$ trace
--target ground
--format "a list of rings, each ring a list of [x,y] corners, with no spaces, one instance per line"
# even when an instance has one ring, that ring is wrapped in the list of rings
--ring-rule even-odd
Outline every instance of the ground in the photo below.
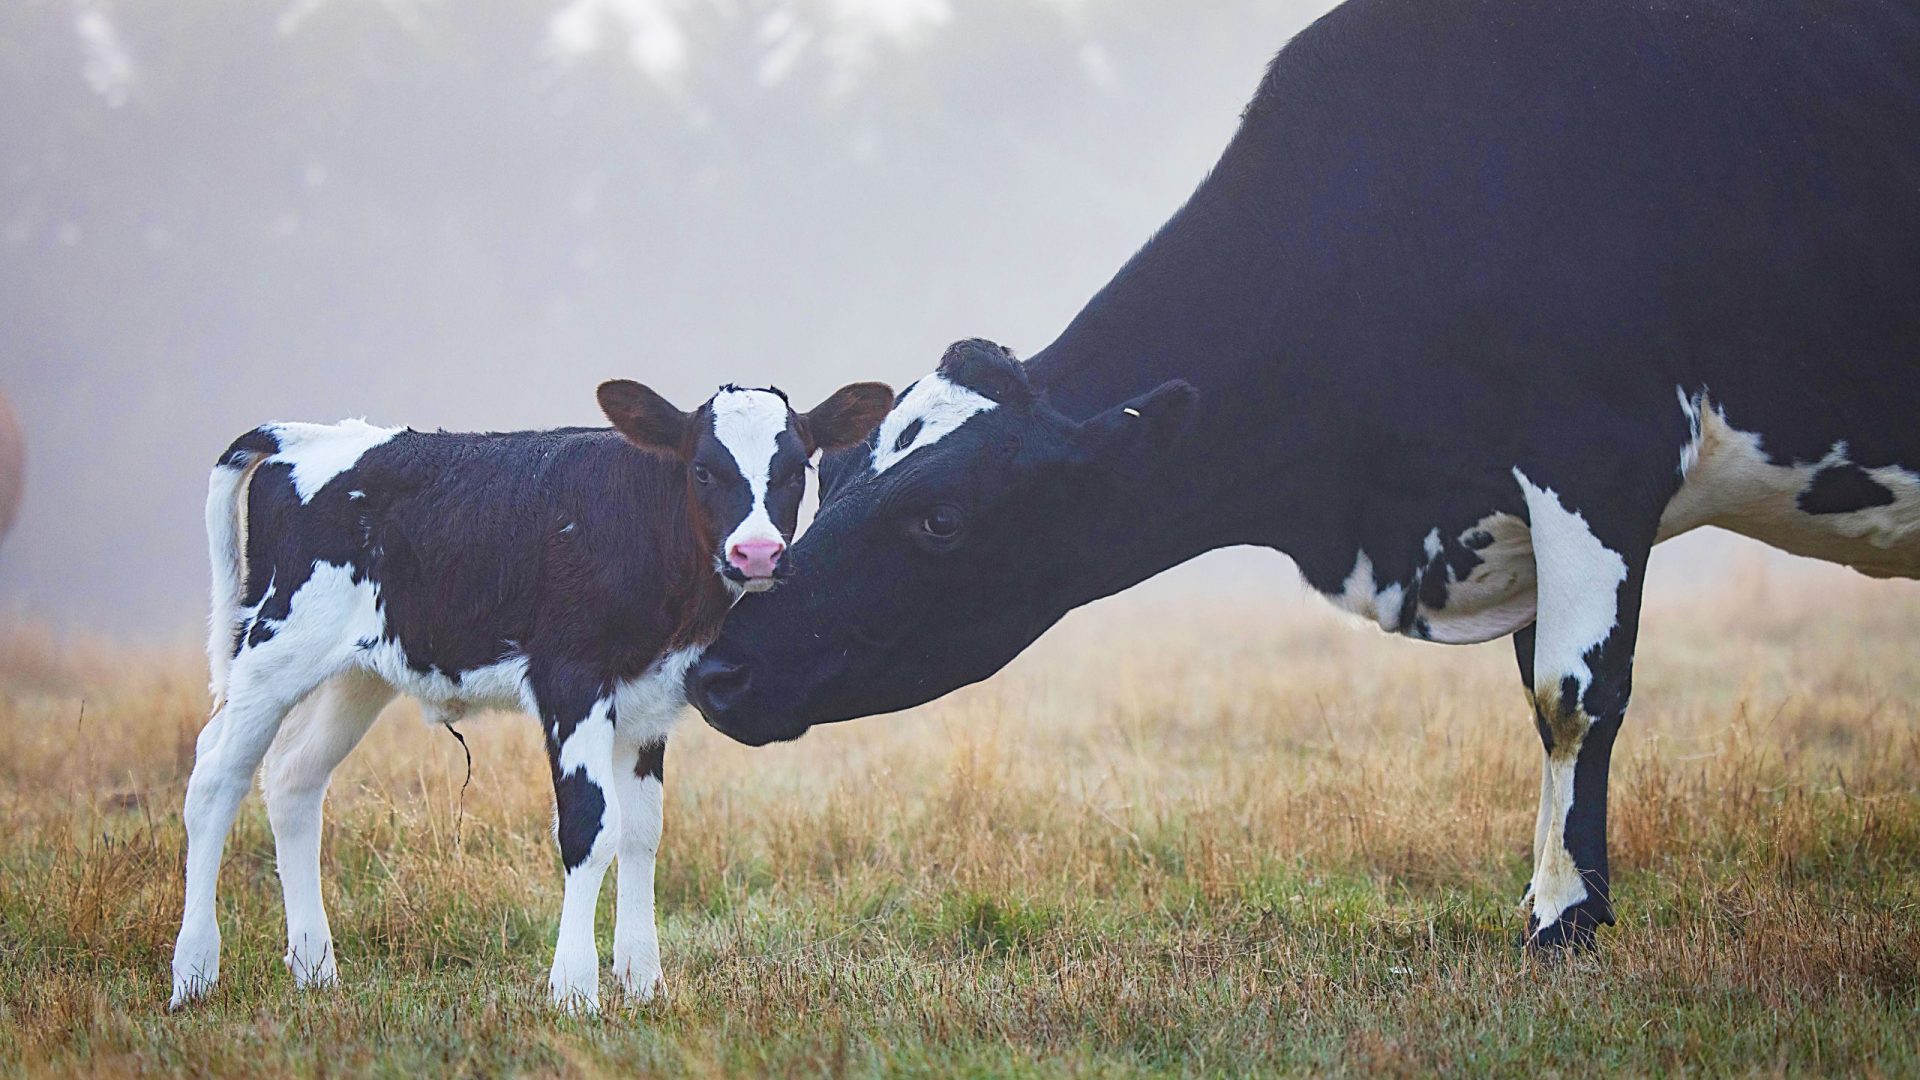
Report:
[[[205,702],[203,670],[189,651],[120,650],[18,630],[0,637],[0,1074],[1072,1075],[1766,1073],[1920,1074],[1920,589],[1825,575],[1794,585],[1755,571],[1722,588],[1651,602],[1633,708],[1615,760],[1613,847],[1620,921],[1596,955],[1543,965],[1516,950],[1538,787],[1538,749],[1508,649],[1396,642],[1329,612],[1166,596],[1073,619],[998,679],[912,714],[823,729],[794,745],[750,752],[689,721],[668,754],[668,818],[658,882],[669,1001],[629,1008],[607,979],[603,1017],[557,1018],[542,1003],[561,890],[546,768],[531,721],[507,717],[472,722],[473,782],[455,741],[397,704],[340,773],[329,804],[326,883],[345,987],[336,993],[296,993],[281,965],[280,900],[264,809],[252,798],[230,845],[222,884],[223,981],[209,1000],[176,1017],[163,1012],[181,885],[180,800]],[[603,957],[611,942],[611,875],[600,921]]]

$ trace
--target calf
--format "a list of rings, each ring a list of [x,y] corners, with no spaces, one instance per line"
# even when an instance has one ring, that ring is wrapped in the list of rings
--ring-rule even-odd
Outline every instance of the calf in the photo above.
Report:
[[[289,922],[286,961],[298,986],[334,985],[337,971],[318,879],[322,801],[332,773],[396,692],[419,698],[430,721],[450,722],[474,707],[520,709],[539,717],[551,766],[566,887],[549,988],[558,1005],[596,1009],[599,967],[592,925],[601,878],[617,852],[620,866],[613,970],[629,994],[649,998],[662,980],[652,906],[653,861],[660,833],[664,743],[683,706],[683,676],[741,593],[769,589],[793,568],[782,556],[794,530],[811,454],[860,443],[891,404],[891,390],[873,382],[845,386],[812,412],[797,415],[778,391],[726,387],[689,415],[638,383],[614,380],[599,387],[599,402],[614,428],[467,434],[380,428],[361,422],[265,425],[236,439],[210,475],[207,521],[214,581],[209,650],[214,714],[199,736],[186,796],[187,876],[183,922],[173,961],[172,1008],[204,994],[219,976],[216,881],[227,831],[260,763]]]

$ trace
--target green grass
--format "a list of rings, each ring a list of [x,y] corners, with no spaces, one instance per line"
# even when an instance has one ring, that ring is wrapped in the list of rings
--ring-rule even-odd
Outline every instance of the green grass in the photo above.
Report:
[[[201,707],[191,659],[60,646],[21,636],[0,651],[0,1071],[11,1073],[1056,1076],[1628,1073],[1920,1075],[1920,606],[1914,591],[1823,586],[1810,594],[1654,611],[1644,640],[1636,708],[1616,758],[1614,846],[1620,922],[1593,955],[1539,964],[1515,949],[1539,766],[1505,651],[1402,646],[1317,620],[1269,626],[1226,612],[1069,626],[998,681],[907,717],[823,730],[794,746],[747,752],[690,723],[674,743],[658,893],[669,999],[630,1007],[603,976],[603,1016],[560,1017],[543,1002],[560,892],[536,732],[508,718],[472,730],[477,771],[462,808],[460,751],[397,707],[343,770],[330,803],[325,882],[345,988],[296,993],[280,963],[280,900],[266,815],[252,799],[233,835],[222,880],[223,980],[209,999],[177,1016],[162,1011],[180,895],[178,803]],[[1232,626],[1237,655],[1223,658],[1198,627]],[[602,905],[602,955],[610,949],[612,883]]]

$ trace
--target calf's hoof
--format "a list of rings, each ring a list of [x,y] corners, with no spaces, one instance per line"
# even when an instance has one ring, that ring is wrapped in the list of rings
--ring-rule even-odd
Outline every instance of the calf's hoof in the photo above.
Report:
[[[334,989],[339,983],[331,941],[314,946],[304,941],[297,945],[291,946],[283,959],[298,989]]]
[[[168,1011],[176,1011],[206,996],[217,982],[219,975],[220,938],[217,929],[210,933],[184,930],[177,942],[172,963],[172,992],[168,1005]]]

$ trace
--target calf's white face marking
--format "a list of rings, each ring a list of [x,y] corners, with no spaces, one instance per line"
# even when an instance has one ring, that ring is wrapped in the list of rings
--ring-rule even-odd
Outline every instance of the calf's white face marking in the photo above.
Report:
[[[939,374],[932,374],[916,382],[888,414],[879,427],[873,454],[873,473],[880,474],[920,448],[933,445],[977,415],[998,407],[994,401]]]
[[[766,390],[733,390],[720,393],[713,400],[714,433],[718,441],[727,449],[750,490],[751,505],[747,516],[722,543],[722,559],[737,546],[774,545],[784,549],[785,540],[771,518],[766,504],[772,464],[778,448],[778,436],[787,429],[790,411],[787,401]],[[770,579],[749,581],[744,587],[749,592],[765,591],[774,584]]]

